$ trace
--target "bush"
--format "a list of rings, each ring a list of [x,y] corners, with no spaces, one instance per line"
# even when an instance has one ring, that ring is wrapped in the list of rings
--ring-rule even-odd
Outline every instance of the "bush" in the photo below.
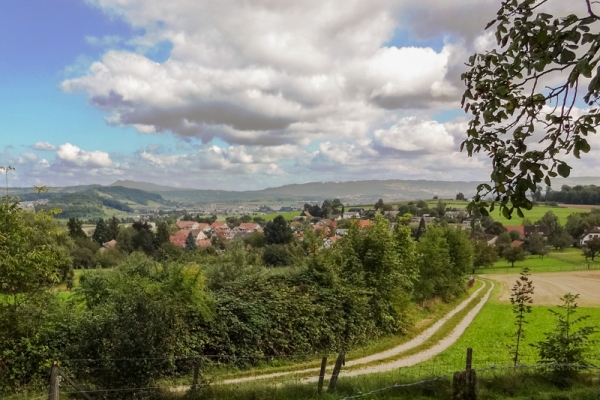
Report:
[[[265,246],[262,255],[262,259],[265,265],[272,267],[287,266],[292,265],[296,261],[296,257],[294,253],[293,249],[291,245],[278,244],[273,244]]]

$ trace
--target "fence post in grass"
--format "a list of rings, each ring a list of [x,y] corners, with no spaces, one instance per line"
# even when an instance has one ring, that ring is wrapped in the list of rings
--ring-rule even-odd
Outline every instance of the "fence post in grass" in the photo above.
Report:
[[[344,363],[345,358],[345,354],[344,352],[340,352],[337,357],[333,372],[329,384],[328,388],[328,392],[333,392],[336,388],[338,378],[341,368]]]
[[[58,364],[56,361],[54,361],[51,368],[50,379],[49,391],[49,395],[48,400],[59,400],[59,390],[60,376]]]
[[[318,394],[321,394],[324,381],[327,363],[327,357],[323,357],[321,363],[318,385]]]
[[[453,393],[452,400],[477,400],[476,385],[476,371],[472,369],[472,348],[467,348],[467,352],[466,367],[465,371],[454,372],[452,389]]]
[[[201,360],[197,359],[195,360],[194,369],[194,373],[192,385],[192,389],[196,389],[198,384],[199,377],[200,361]]]

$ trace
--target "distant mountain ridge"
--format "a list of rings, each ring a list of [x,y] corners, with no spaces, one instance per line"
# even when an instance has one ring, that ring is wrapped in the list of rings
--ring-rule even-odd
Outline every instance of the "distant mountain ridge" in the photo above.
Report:
[[[219,203],[231,203],[253,201],[296,201],[321,200],[329,198],[340,198],[343,202],[356,204],[374,202],[380,198],[387,202],[420,199],[429,199],[436,195],[442,198],[454,198],[459,191],[469,198],[474,195],[479,182],[473,181],[394,180],[371,180],[336,182],[315,182],[300,184],[291,184],[258,190],[244,191],[237,191],[179,188],[159,185],[152,183],[127,180],[119,180],[108,186],[92,185],[82,185],[70,187],[50,188],[50,194],[42,194],[39,198],[56,198],[68,193],[92,193],[101,197],[109,196],[114,200],[126,204],[130,203],[145,204],[149,201],[174,206],[172,202],[198,204]],[[562,185],[600,185],[600,177],[576,177],[567,179],[555,179],[553,188],[558,191]],[[19,195],[22,200],[35,200],[37,195],[32,188],[10,188],[11,195]]]
[[[182,188],[184,189],[174,187],[159,185],[153,183],[145,182],[140,182],[129,180],[119,180],[109,185],[108,187],[119,186],[131,189],[136,189],[145,191],[150,192],[158,192],[178,190],[195,190]]]

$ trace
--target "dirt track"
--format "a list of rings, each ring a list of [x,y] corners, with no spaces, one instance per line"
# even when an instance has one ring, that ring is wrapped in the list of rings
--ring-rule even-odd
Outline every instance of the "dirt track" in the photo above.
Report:
[[[578,304],[585,307],[600,306],[600,271],[582,271],[560,272],[542,273],[532,274],[530,278],[533,282],[535,288],[533,299],[535,305],[557,305],[560,303],[559,298],[569,292],[573,294],[580,294]],[[484,275],[501,283],[504,289],[499,299],[502,302],[510,302],[510,290],[519,276],[515,274],[505,274],[501,275]]]

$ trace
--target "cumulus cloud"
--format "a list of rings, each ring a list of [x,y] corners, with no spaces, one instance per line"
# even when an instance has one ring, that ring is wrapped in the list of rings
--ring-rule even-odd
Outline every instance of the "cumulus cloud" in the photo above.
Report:
[[[92,151],[90,152],[83,150],[76,146],[69,143],[65,143],[59,147],[56,153],[58,158],[69,162],[81,167],[109,167],[112,163],[108,153],[100,151]]]
[[[58,148],[54,145],[48,142],[36,142],[35,144],[31,146],[33,149],[49,151],[53,151],[57,149]]]
[[[444,125],[432,120],[420,120],[414,117],[408,117],[402,119],[388,129],[375,130],[374,135],[374,140],[377,145],[383,148],[392,149],[404,152],[437,153],[453,150],[455,146],[454,139],[448,132]]]
[[[374,127],[396,110],[434,107],[456,103],[458,91],[449,75],[453,53],[458,47],[449,45],[439,52],[429,48],[387,46],[410,3],[381,0],[350,5],[343,0],[286,2],[273,6],[271,0],[263,0],[249,3],[241,0],[227,0],[218,4],[204,1],[175,0],[170,2],[153,1],[151,6],[137,0],[96,0],[95,4],[107,12],[122,16],[136,27],[145,28],[147,32],[136,39],[139,46],[148,46],[168,40],[174,45],[167,61],[158,63],[132,51],[109,51],[82,76],[64,81],[61,86],[65,92],[86,92],[92,104],[105,112],[108,124],[134,127],[141,133],[172,132],[185,138],[196,137],[206,143],[217,137],[231,144],[273,146],[289,144],[306,144],[334,136],[359,139],[366,137]]]

